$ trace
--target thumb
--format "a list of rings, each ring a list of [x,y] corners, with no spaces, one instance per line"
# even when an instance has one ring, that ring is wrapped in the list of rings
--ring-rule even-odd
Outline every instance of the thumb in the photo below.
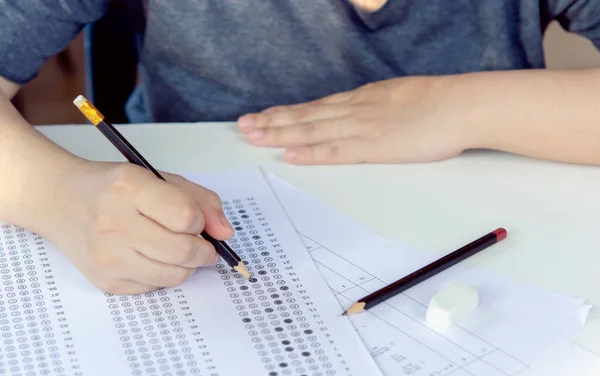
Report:
[[[234,231],[232,226],[224,214],[222,201],[219,196],[215,193],[201,186],[195,186],[194,190],[198,193],[194,196],[201,211],[205,217],[205,231],[217,240],[226,240],[233,236]]]
[[[233,236],[234,232],[233,227],[227,219],[223,210],[223,206],[222,201],[218,195],[214,192],[190,181],[178,175],[168,174],[164,174],[165,178],[171,183],[177,186],[193,198],[204,217],[205,223],[204,230],[210,235],[216,239],[221,240],[226,240]]]

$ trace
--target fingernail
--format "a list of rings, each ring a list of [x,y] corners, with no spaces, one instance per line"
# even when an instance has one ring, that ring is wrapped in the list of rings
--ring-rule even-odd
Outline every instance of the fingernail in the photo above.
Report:
[[[293,160],[293,159],[297,158],[298,154],[298,153],[296,149],[289,149],[284,152],[284,157],[289,160]]]
[[[215,257],[212,262],[212,265],[214,265],[218,264],[219,260],[220,262],[220,257],[217,253],[215,256]]]
[[[256,118],[253,114],[249,114],[243,116],[238,119],[238,124],[240,128],[245,129],[249,129],[254,127],[256,122]]]
[[[233,231],[233,228],[231,224],[228,220],[224,214],[225,213],[221,213],[220,215],[220,219],[223,225],[224,226],[229,229]]]
[[[264,137],[265,133],[265,131],[261,129],[256,129],[258,130],[253,130],[249,135],[250,138],[254,140],[259,140]]]

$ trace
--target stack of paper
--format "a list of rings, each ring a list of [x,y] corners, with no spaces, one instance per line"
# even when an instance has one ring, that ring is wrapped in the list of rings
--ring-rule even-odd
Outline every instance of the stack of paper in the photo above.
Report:
[[[358,376],[369,375],[456,376],[537,375],[541,376],[592,375],[600,369],[600,357],[576,345],[570,338],[579,327],[580,300],[509,280],[463,263],[363,313],[347,317],[340,314],[355,300],[423,266],[432,259],[405,246],[387,241],[328,208],[276,176],[264,177],[258,168],[188,176],[187,178],[217,192],[224,201],[225,212],[237,232],[228,242],[246,263],[253,279],[247,280],[223,263],[202,269],[180,286],[132,296],[104,294],[89,283],[59,250],[43,238],[7,223],[1,223],[0,249],[0,375],[23,376],[71,375],[75,376],[126,375],[263,375]],[[424,322],[428,300],[446,283],[457,280],[477,287],[482,302],[475,312],[453,328],[441,329]]]
[[[235,375],[277,376],[284,375],[361,376],[382,374],[347,318],[340,316],[339,306],[276,199],[263,175],[257,169],[195,176],[191,179],[218,192],[225,201],[225,212],[236,229],[236,235],[228,241],[246,263],[253,279],[247,280],[222,262],[215,267],[202,268],[190,279],[180,286],[132,296],[117,296],[103,293],[90,284],[58,249],[44,239],[4,222],[0,236],[0,375],[23,376],[61,375],[84,376],[158,375],[165,376],[200,375],[204,376]]]
[[[581,327],[580,312],[583,300],[508,279],[464,262],[453,267],[364,313],[348,316],[383,372],[388,375],[440,376],[445,375],[461,376],[466,375],[485,376],[508,375],[534,376],[600,375],[600,357],[574,343],[571,339]],[[277,176],[269,174],[268,179],[279,200],[300,235],[317,266],[344,309],[363,296],[406,275],[432,261],[433,256],[384,239],[329,208]],[[479,309],[458,325],[447,329],[434,327],[425,321],[426,308],[431,298],[446,284],[453,281],[459,281],[477,288],[480,299]]]

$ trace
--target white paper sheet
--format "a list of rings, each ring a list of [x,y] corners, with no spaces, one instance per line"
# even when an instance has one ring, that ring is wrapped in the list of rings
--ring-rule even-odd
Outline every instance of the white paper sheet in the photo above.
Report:
[[[380,375],[379,370],[348,319],[342,316],[339,305],[318,271],[259,170],[239,170],[189,178],[219,193],[226,202],[226,212],[238,231],[230,243],[248,263],[248,268],[257,280],[249,282],[223,264],[199,270],[194,277],[178,287],[135,296],[114,296],[102,293],[93,287],[56,248],[41,238],[8,224],[3,224],[0,240],[0,375],[22,376],[55,375],[99,376],[160,375],[164,376],[197,375],[298,375],[345,376]]]
[[[578,299],[501,277],[465,262],[453,267],[364,313],[350,316],[357,331],[386,375],[441,376],[490,376],[503,375],[537,376],[600,375],[600,357],[578,346],[570,338],[581,326],[580,311],[583,301]],[[297,188],[275,175],[268,175],[269,182],[322,274],[344,309],[363,296],[423,266],[433,259],[404,245],[390,242],[327,207]],[[477,287],[480,298],[480,307],[457,326],[445,329],[435,327],[425,322],[426,307],[432,296],[445,284],[455,280]]]

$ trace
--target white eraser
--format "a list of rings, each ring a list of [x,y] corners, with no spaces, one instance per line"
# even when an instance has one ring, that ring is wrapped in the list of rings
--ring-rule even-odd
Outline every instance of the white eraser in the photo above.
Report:
[[[74,100],[73,102],[77,107],[81,107],[87,100],[83,95],[78,95]]]
[[[448,327],[453,325],[473,311],[479,305],[478,291],[473,287],[456,282],[452,282],[446,286],[435,295],[431,299],[427,310],[426,319],[431,324],[442,327]]]

